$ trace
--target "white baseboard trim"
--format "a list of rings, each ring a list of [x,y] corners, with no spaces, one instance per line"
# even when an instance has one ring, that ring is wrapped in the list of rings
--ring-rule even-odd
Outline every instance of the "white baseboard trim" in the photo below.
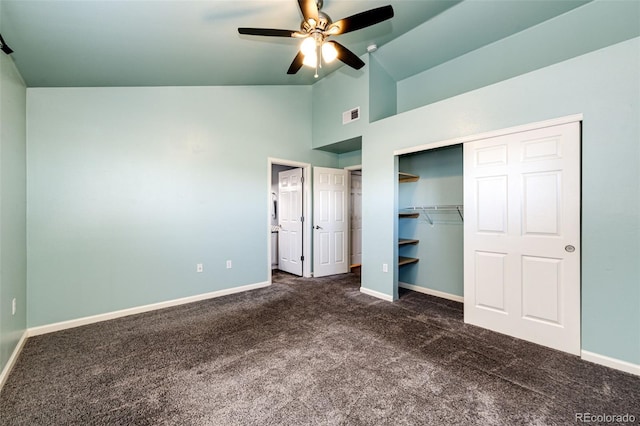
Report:
[[[364,287],[360,287],[360,292],[386,301],[393,302],[393,296],[382,293],[374,290],[368,289]]]
[[[639,376],[640,376],[640,365],[631,363],[591,352],[583,350],[581,352],[581,359],[605,366],[622,371]]]
[[[265,287],[270,286],[269,282],[258,283],[226,289],[183,298],[116,311],[51,324],[29,328],[28,333],[29,337],[45,334],[90,324],[109,320],[127,316],[180,305],[224,296]]]
[[[22,349],[28,337],[28,331],[25,330],[17,344],[3,369],[0,373],[0,391],[1,391],[12,369],[15,364]]]
[[[427,288],[407,283],[399,282],[398,285],[399,287],[407,289],[425,294],[442,298],[462,303],[464,303],[464,297],[456,295]]]

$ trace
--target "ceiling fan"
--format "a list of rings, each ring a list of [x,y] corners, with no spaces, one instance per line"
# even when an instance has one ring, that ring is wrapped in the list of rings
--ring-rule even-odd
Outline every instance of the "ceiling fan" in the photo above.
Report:
[[[303,16],[299,31],[263,28],[248,28],[244,27],[238,28],[240,34],[261,36],[280,37],[289,37],[303,40],[298,53],[288,69],[287,74],[296,74],[303,65],[317,69],[314,77],[318,78],[318,68],[322,66],[322,59],[327,63],[337,59],[355,69],[361,69],[365,64],[358,56],[336,41],[326,41],[330,37],[358,30],[388,20],[394,16],[393,8],[389,5],[373,9],[353,15],[335,22],[325,13],[320,10],[323,4],[323,0],[297,0]]]
[[[6,54],[8,55],[12,53],[13,53],[13,51],[5,42],[1,35],[0,36],[0,50]]]

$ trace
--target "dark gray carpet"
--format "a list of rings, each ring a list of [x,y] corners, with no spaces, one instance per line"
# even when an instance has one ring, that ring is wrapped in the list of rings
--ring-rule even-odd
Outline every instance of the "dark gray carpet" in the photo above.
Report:
[[[610,414],[631,414],[640,420],[640,378],[580,360],[576,357],[463,324],[461,304],[411,292],[403,292],[400,301],[392,304],[359,293],[359,276],[352,274],[321,279],[300,279],[278,272],[273,279],[279,283],[267,288],[30,338],[0,395],[0,424],[5,425],[158,425],[332,424],[341,425],[403,424],[464,425],[562,425],[575,424],[575,413]]]

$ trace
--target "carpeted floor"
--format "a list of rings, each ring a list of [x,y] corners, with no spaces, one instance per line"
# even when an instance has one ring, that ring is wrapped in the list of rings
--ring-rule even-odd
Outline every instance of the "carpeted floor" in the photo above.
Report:
[[[302,279],[276,272],[272,287],[30,338],[0,395],[0,424],[5,425],[270,425],[334,424],[339,425],[459,425],[575,425],[576,413],[633,415],[640,422],[640,378],[583,361],[578,358],[462,323],[462,304],[406,291],[398,302],[391,304],[360,293],[358,274],[316,279]]]

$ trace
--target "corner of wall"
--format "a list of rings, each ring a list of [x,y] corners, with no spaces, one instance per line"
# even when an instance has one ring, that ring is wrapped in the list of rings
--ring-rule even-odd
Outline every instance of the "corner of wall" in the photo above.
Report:
[[[11,57],[0,53],[0,121],[2,128],[0,135],[0,289],[0,348],[0,369],[4,375],[21,344],[26,328],[26,278],[27,274],[26,269],[26,85]]]
[[[397,114],[397,83],[377,60],[374,54],[369,54],[370,70],[369,95],[369,121],[372,122],[386,118]]]

